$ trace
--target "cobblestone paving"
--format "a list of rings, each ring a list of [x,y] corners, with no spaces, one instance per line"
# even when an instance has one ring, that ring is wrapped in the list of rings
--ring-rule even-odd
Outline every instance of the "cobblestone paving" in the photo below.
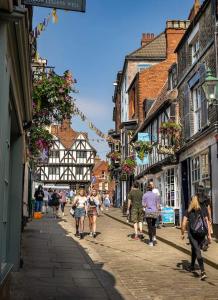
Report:
[[[98,218],[98,231],[100,232],[96,239],[91,238],[88,236],[83,240],[79,242],[87,252],[94,262],[103,264],[105,270],[112,273],[116,279],[117,283],[115,285],[124,299],[149,299],[160,300],[187,299],[198,300],[203,299],[207,300],[218,299],[218,271],[206,265],[206,269],[208,277],[207,281],[203,282],[197,277],[192,274],[187,272],[184,267],[188,265],[189,257],[183,253],[163,243],[159,242],[154,248],[147,246],[144,242],[131,240],[129,236],[132,232],[129,227],[103,215]],[[72,233],[72,218],[68,216],[68,222],[60,225]]]

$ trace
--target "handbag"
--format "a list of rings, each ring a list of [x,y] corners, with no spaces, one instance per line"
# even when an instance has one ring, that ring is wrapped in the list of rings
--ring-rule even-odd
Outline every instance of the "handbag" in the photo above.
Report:
[[[71,206],[70,213],[74,218],[75,212],[75,211]]]
[[[150,218],[157,219],[159,216],[159,212],[157,211],[153,212],[149,211],[151,212],[148,211],[145,211],[145,218]]]

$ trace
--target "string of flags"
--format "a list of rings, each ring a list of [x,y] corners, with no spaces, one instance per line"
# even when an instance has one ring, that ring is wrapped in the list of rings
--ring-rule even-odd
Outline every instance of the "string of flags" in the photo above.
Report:
[[[52,17],[53,23],[57,23],[58,22],[58,18],[57,14],[56,9],[52,9],[52,10],[44,20],[37,25],[30,34],[31,43],[33,44],[33,43],[40,35],[46,28],[48,25]]]
[[[108,142],[117,143],[118,141],[114,139],[110,136],[104,133],[100,130],[90,121],[88,119],[82,111],[76,106],[75,102],[73,102],[73,111],[74,115],[78,115],[81,119],[83,122],[87,122],[88,123],[88,127],[96,133],[96,135],[97,135]]]

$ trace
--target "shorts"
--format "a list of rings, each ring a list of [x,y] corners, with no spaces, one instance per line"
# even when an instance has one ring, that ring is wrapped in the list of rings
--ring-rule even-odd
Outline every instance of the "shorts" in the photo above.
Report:
[[[76,208],[75,211],[74,217],[76,218],[80,218],[85,216],[85,209],[83,208]]]
[[[92,207],[88,209],[88,216],[97,216],[97,208],[96,207]]]
[[[131,219],[133,223],[143,222],[144,214],[143,210],[141,209],[143,208],[134,208],[133,206],[131,214]]]

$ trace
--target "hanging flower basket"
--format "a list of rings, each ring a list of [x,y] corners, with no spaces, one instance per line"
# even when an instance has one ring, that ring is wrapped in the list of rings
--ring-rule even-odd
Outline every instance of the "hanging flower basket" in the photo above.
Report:
[[[151,154],[152,152],[153,146],[150,142],[144,141],[138,141],[134,144],[134,148],[137,153],[137,154],[139,158],[139,159],[143,161],[143,160],[145,156],[145,154]]]
[[[128,158],[123,161],[121,168],[122,166],[122,172],[123,174],[132,175],[134,173],[136,165],[135,159],[134,159],[131,157]]]
[[[47,74],[42,72],[39,77],[38,77],[33,80],[33,123],[40,125],[49,125],[53,122],[61,122],[65,119],[71,117],[73,111],[73,107],[72,98],[69,94],[74,91],[72,87],[73,81],[71,73],[67,70],[62,77],[53,72]]]
[[[175,155],[175,148],[172,146],[160,145],[160,143],[157,147],[157,152],[158,154],[171,155]]]
[[[49,132],[48,130],[42,127],[38,127],[33,125],[30,131],[29,140],[29,149],[30,157],[33,159],[39,159],[43,152],[44,151],[48,152],[49,148],[53,145],[53,137]]]
[[[170,120],[166,122],[162,122],[160,128],[160,133],[164,135],[174,135],[181,132],[181,128],[180,124],[177,123],[171,120]]]
[[[117,162],[119,163],[121,158],[121,153],[117,151],[113,151],[115,152],[111,152],[109,155],[109,158],[112,160],[110,161]]]

